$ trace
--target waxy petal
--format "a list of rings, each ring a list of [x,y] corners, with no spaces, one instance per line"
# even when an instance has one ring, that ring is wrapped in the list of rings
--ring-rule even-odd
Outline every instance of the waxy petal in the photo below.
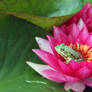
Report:
[[[65,82],[66,81],[64,75],[63,74],[53,70],[50,69],[42,71],[43,76],[47,78],[56,82]]]
[[[69,39],[68,39],[70,43],[75,43],[80,31],[76,24],[72,24],[71,28],[69,29],[71,30],[69,35]]]
[[[91,72],[91,70],[85,66],[85,67],[82,68],[75,72],[75,76],[81,79],[84,79],[90,76]]]
[[[86,27],[84,27],[80,32],[78,38],[79,40],[80,38],[81,43],[84,44],[85,42],[85,41],[89,35],[88,31]]]
[[[68,44],[68,40],[66,34],[62,31],[64,30],[60,30],[60,28],[54,26],[53,28],[54,30],[54,38],[57,39],[60,44],[62,43],[67,44]]]
[[[59,64],[62,71],[60,72],[64,72],[63,73],[68,75],[72,75],[72,70],[65,64],[63,63],[65,62],[59,61]]]
[[[38,49],[33,49],[33,50],[40,58],[42,60],[50,66],[54,68],[55,69],[60,71],[60,68],[59,67],[57,58],[52,54],[48,52]]]
[[[49,52],[53,54],[53,52],[52,51],[48,40],[38,37],[36,37],[36,40],[40,48],[41,49],[45,51]]]
[[[66,75],[60,72],[58,72],[50,69],[48,70],[44,70],[43,72],[44,76],[45,76],[57,82],[76,82],[80,81],[80,79]]]
[[[74,82],[76,83],[72,82],[67,82],[66,84],[65,82],[64,88],[67,92],[70,88],[71,89],[76,92],[83,92],[85,88],[85,85],[83,83],[79,82]]]
[[[88,69],[89,67],[92,71],[92,61],[90,62],[89,62],[87,66],[88,66]]]
[[[34,63],[27,61],[27,64],[31,67],[37,72],[44,77],[50,80],[57,82],[65,82],[66,81],[63,74],[60,73],[56,71],[47,65],[39,64]]]
[[[54,53],[55,54],[56,54],[55,47],[55,46],[60,45],[57,40],[52,37],[48,35],[47,36],[47,37],[49,41],[51,48]]]
[[[67,82],[79,82],[81,80],[79,78],[71,76],[65,75],[65,78]]]
[[[50,67],[47,65],[38,64],[27,61],[27,64],[31,67],[37,72],[44,77],[50,80],[57,82],[65,82],[65,80],[63,76],[64,75],[62,75],[59,73],[55,71]],[[58,77],[58,75],[59,75],[59,76]]]
[[[89,35],[85,41],[85,45],[86,44],[91,47],[92,47],[92,35],[90,35],[90,37]]]
[[[37,72],[38,72],[40,75],[42,70],[43,71],[47,69],[53,69],[47,65],[39,64],[28,61],[26,63]]]
[[[27,61],[27,64],[31,67],[37,72],[41,75],[47,78],[56,82],[67,82],[65,81],[70,82],[70,81],[74,82],[79,81],[79,80],[80,79],[69,76],[65,75],[62,73],[56,71],[52,68],[47,65],[39,64],[34,63]]]
[[[92,88],[92,77],[90,77],[84,80],[85,85],[91,86]]]
[[[89,62],[81,61],[80,63],[80,67],[84,67],[88,65]]]
[[[71,68],[71,69],[74,73],[76,70],[80,69],[80,64],[77,62],[73,60],[72,60],[68,63],[68,67]]]
[[[91,17],[92,13],[92,6],[88,9],[88,13],[87,11],[88,15],[89,18],[91,23],[92,23],[92,15]],[[91,24],[91,26],[92,26],[92,25]]]
[[[86,26],[83,20],[83,19],[80,18],[79,22],[78,23],[79,30],[80,30],[84,29],[82,28]]]

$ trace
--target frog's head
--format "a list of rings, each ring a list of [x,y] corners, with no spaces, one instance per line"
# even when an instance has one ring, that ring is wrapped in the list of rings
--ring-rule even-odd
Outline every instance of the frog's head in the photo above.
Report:
[[[63,44],[60,45],[55,47],[56,52],[57,52],[61,55],[65,55],[64,51],[65,53],[65,45]]]

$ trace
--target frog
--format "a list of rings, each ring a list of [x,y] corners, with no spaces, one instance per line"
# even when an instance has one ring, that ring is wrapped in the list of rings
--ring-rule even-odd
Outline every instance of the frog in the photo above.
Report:
[[[56,52],[62,56],[65,60],[65,63],[68,64],[69,62],[69,61],[73,60],[80,63],[81,61],[85,61],[83,59],[83,57],[80,52],[77,51],[62,43],[61,45],[57,46],[55,46],[55,48]]]

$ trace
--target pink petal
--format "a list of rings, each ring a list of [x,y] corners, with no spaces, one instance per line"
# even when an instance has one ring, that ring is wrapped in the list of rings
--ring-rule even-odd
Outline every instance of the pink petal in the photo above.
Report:
[[[85,67],[82,68],[75,72],[75,76],[79,78],[84,79],[90,76],[91,72],[91,70],[85,66]]]
[[[92,22],[92,5],[88,10],[88,16],[91,22]]]
[[[68,40],[66,34],[62,31],[64,30],[60,30],[60,28],[54,26],[53,28],[54,30],[54,38],[57,39],[60,44],[62,43],[67,44],[68,44]]]
[[[82,61],[81,60],[80,65],[81,68],[87,66],[89,62]]]
[[[73,24],[70,29],[71,30],[69,36],[69,42],[71,43],[75,43],[80,31],[76,24]]]
[[[53,45],[54,48],[56,46],[59,45],[58,41],[54,38],[48,35],[47,36],[47,37],[51,46]]]
[[[66,80],[65,81],[64,75],[56,71],[50,69],[42,71],[43,76],[47,78],[56,82],[65,82]]]
[[[37,72],[44,77],[56,82],[65,82],[65,78],[64,78],[63,74],[61,74],[55,71],[50,67],[47,65],[38,64],[27,61],[27,64],[31,67]]]
[[[56,46],[62,44],[60,43],[55,39],[52,37],[48,35],[47,35],[51,48],[56,58],[57,56],[58,59],[62,57],[56,52],[55,47]]]
[[[51,80],[58,82],[67,82],[65,81],[70,82],[76,82],[81,81],[77,78],[73,77],[63,74],[64,73],[59,72],[49,69],[50,70],[45,70],[42,72],[44,76]]]
[[[55,46],[59,45],[58,41],[52,37],[48,35],[47,36],[47,37],[49,41],[51,48],[56,55]]]
[[[67,82],[76,82],[80,81],[80,79],[76,77],[65,75],[64,75]]]
[[[79,30],[82,30],[85,25],[84,21],[80,18],[79,22],[78,23]]]
[[[26,63],[31,67],[37,72],[41,75],[47,78],[56,82],[65,82],[65,81],[70,82],[74,82],[81,81],[77,78],[66,75],[63,74],[63,73],[55,71],[55,70],[47,65],[38,64],[27,61]]]
[[[72,70],[67,66],[68,65],[63,63],[65,62],[60,61],[59,60],[59,64],[61,69],[64,74],[72,75]]]
[[[41,71],[43,71],[47,69],[53,69],[47,65],[39,64],[34,63],[29,61],[25,62],[36,71],[41,74]]]
[[[89,36],[88,37],[85,41],[85,45],[86,44],[92,47],[92,35],[91,35]]]
[[[91,35],[92,35],[92,32],[88,33]]]
[[[92,88],[92,77],[90,77],[85,80],[84,81],[85,85],[91,86]]]
[[[79,40],[83,43],[85,43],[85,41],[89,35],[88,31],[86,27],[85,26],[79,34],[78,39],[81,39]]]
[[[88,69],[89,67],[92,71],[92,61],[90,62],[89,62],[87,66],[88,66]]]
[[[49,41],[39,37],[36,37],[36,40],[40,48],[45,51],[49,52],[53,54],[53,53],[50,46]]]
[[[66,32],[67,36],[71,33],[73,26],[73,24],[69,24],[71,25],[66,26],[64,32],[65,34]]]
[[[66,26],[67,25],[63,24],[59,26],[60,30],[63,30],[64,34],[66,31],[65,30]]]
[[[48,52],[42,51],[44,50],[37,49],[33,49],[34,52],[46,63],[50,66],[57,70],[60,70],[58,63],[58,61],[56,57],[52,54]]]
[[[70,67],[73,72],[74,72],[80,68],[80,64],[77,62],[73,60],[68,63],[68,67]]]
[[[83,92],[85,88],[85,85],[83,83],[79,82],[67,82],[66,84],[65,82],[64,88],[67,92],[70,88],[71,89],[76,92]]]

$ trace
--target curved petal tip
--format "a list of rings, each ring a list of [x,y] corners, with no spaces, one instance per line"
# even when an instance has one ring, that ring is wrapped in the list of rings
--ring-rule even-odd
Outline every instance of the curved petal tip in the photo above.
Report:
[[[67,82],[69,83],[65,83],[64,88],[67,92],[70,88],[71,89],[76,92],[83,92],[85,88],[85,85],[83,83],[79,82]]]
[[[47,69],[53,69],[47,65],[39,64],[33,63],[29,61],[25,62],[36,71],[41,74],[41,72]]]

